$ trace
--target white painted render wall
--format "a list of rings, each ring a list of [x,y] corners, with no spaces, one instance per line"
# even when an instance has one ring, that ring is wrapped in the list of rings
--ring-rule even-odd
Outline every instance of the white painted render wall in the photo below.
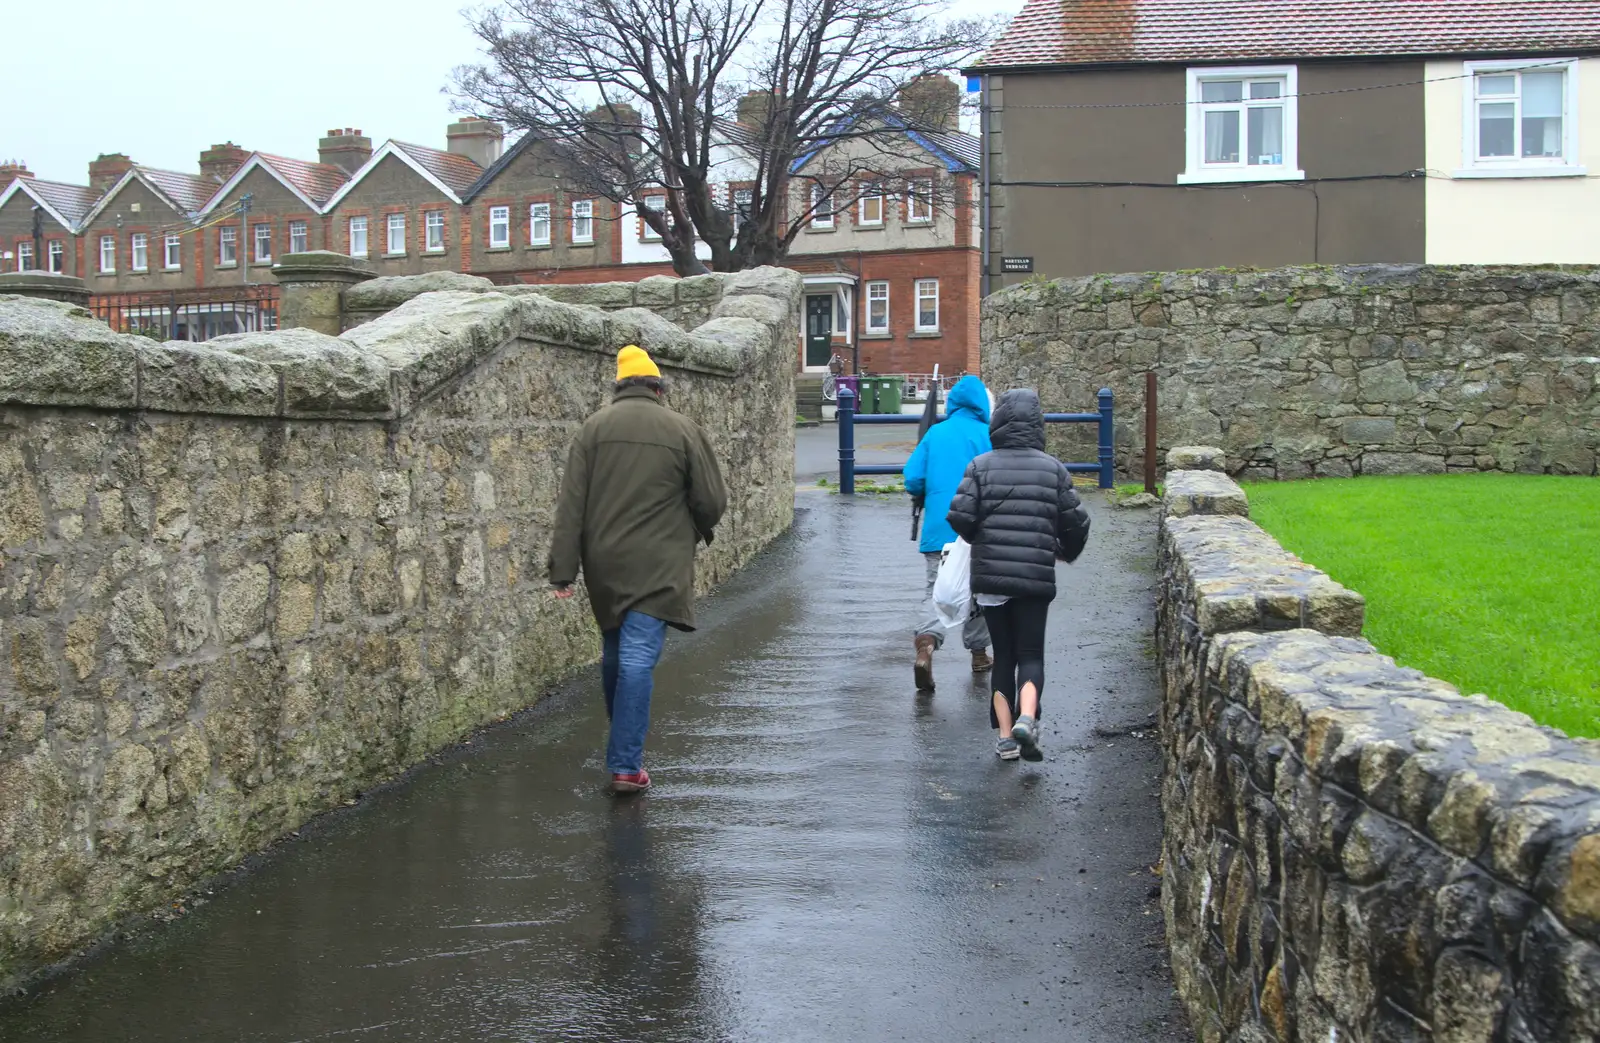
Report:
[[[1600,58],[1578,62],[1576,90],[1571,93],[1576,105],[1577,160],[1587,176],[1460,178],[1453,175],[1464,168],[1471,80],[1463,77],[1466,66],[1461,60],[1428,62],[1426,87],[1426,261],[1433,264],[1524,263],[1600,264]]]
[[[643,224],[635,209],[630,206],[621,210],[620,227],[622,264],[647,263],[671,264],[670,253],[657,241],[645,241],[641,239]],[[752,180],[755,176],[755,165],[746,155],[729,146],[717,146],[713,159],[713,172],[722,203],[726,205],[727,187],[728,182]],[[696,243],[696,255],[703,259],[710,259],[710,249],[704,242]]]

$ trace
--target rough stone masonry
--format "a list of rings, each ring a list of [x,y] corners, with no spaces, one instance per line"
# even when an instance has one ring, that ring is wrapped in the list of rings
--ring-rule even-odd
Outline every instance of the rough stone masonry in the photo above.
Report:
[[[1128,475],[1142,471],[1144,373],[1159,376],[1159,444],[1164,448],[1197,441],[1226,449],[1233,474],[1248,478],[1291,478],[1458,471],[1595,474],[1600,444],[1600,271],[1584,268],[1484,268],[1376,265],[1106,276],[1021,284],[984,301],[981,335],[984,379],[993,387],[1036,386],[1047,409],[1091,410],[1098,388],[1109,385],[1117,395],[1117,466]],[[1072,430],[1051,432],[1058,452],[1093,460],[1093,437]]]
[[[0,988],[77,949],[124,915],[153,908],[329,807],[417,762],[475,726],[533,703],[552,680],[598,654],[586,604],[549,600],[543,570],[553,505],[571,433],[608,396],[617,347],[638,342],[663,364],[673,404],[708,429],[730,483],[730,510],[697,575],[705,590],[750,558],[792,522],[793,362],[801,279],[789,271],[762,269],[700,281],[684,292],[708,318],[690,333],[643,307],[612,310],[483,288],[393,295],[387,313],[336,338],[302,329],[187,344],[120,335],[68,304],[0,295],[0,955]]]
[[[1220,473],[1173,469],[1167,475],[1161,536],[1158,635],[1164,687],[1164,903],[1175,981],[1203,1043],[1586,1043],[1600,1038],[1600,743],[1570,739],[1502,706],[1395,664],[1362,639],[1363,598],[1288,553],[1239,512],[1245,494]]]

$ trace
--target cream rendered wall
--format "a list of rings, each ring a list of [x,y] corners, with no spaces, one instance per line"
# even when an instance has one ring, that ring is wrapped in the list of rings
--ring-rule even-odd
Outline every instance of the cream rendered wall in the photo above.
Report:
[[[794,256],[862,251],[882,251],[955,246],[958,237],[953,194],[957,186],[944,161],[906,137],[848,139],[820,151],[803,170],[814,175],[828,171],[846,171],[863,176],[873,170],[892,180],[911,170],[935,180],[933,221],[911,224],[902,219],[903,191],[892,192],[885,205],[886,220],[879,226],[860,227],[856,224],[854,202],[840,210],[831,229],[816,229],[808,225],[797,235],[789,253]],[[809,206],[810,183],[798,178],[793,182],[791,204],[793,214]]]
[[[1426,160],[1429,176],[1426,192],[1426,260],[1432,264],[1465,264],[1600,263],[1600,58],[1578,62],[1577,102],[1578,160],[1589,176],[1474,178],[1453,178],[1464,165],[1464,107],[1468,97],[1462,61],[1436,61],[1427,64],[1426,107]]]
[[[636,263],[671,264],[671,256],[658,240],[645,240],[641,238],[642,220],[632,206],[625,205],[621,210],[620,231],[622,240],[621,261],[626,264]],[[712,175],[718,181],[717,190],[726,202],[727,183],[751,180],[756,176],[756,165],[744,151],[732,145],[714,145],[712,156]],[[696,255],[703,260],[710,260],[711,248],[703,242],[696,242]]]

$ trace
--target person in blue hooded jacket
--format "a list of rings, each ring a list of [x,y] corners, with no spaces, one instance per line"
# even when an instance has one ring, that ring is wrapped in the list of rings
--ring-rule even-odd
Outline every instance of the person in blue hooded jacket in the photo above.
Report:
[[[930,606],[943,548],[958,537],[945,519],[952,500],[972,459],[991,450],[989,427],[991,404],[990,393],[979,378],[970,374],[959,379],[947,397],[945,419],[931,427],[913,452],[903,471],[907,493],[925,498],[924,516],[920,545],[926,564],[926,596],[929,600],[929,618],[914,631],[915,656],[914,677],[919,692],[934,691],[933,653],[943,645],[945,629]],[[989,633],[981,611],[970,616],[963,629],[963,644],[971,653],[973,672],[981,674],[993,666],[988,653]]]

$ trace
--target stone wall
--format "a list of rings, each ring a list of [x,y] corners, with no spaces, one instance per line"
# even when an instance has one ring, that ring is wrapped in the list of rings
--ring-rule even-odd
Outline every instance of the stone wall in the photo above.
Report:
[[[331,806],[415,763],[475,726],[533,703],[553,680],[597,655],[598,641],[585,602],[550,600],[543,570],[554,501],[571,434],[609,395],[618,346],[638,342],[663,364],[672,404],[708,429],[729,483],[731,507],[698,571],[701,591],[733,572],[792,522],[793,356],[802,280],[790,271],[762,269],[719,278],[713,317],[689,333],[644,310],[613,312],[494,292],[428,292],[338,338],[300,329],[181,345],[119,335],[68,304],[0,296],[0,908],[0,988],[82,945],[123,915],[153,908]]]
[[[496,285],[485,277],[442,271],[418,277],[382,277],[350,287],[344,292],[343,307],[345,330],[371,320],[421,293],[448,289],[469,292],[498,292],[514,297],[534,295],[569,304],[596,307],[608,312],[636,308],[647,310],[685,329],[692,329],[710,319],[723,295],[723,279],[715,274],[682,279],[668,276],[655,276],[635,281],[564,285]]]
[[[1159,374],[1159,442],[1163,449],[1191,441],[1225,448],[1237,475],[1268,478],[1488,470],[1594,475],[1600,435],[1600,274],[1589,269],[1431,267],[1410,265],[1153,274],[1032,282],[992,295],[983,305],[982,373],[992,387],[1035,386],[1048,409],[1091,411],[1097,389],[1109,385],[1117,395],[1119,470],[1132,475],[1142,471],[1144,372]],[[1093,460],[1092,431],[1073,425],[1051,430],[1061,452]]]
[[[1359,637],[1365,611],[1361,598],[1286,552],[1269,536],[1234,510],[1244,496],[1221,476],[1174,470],[1167,476],[1157,631],[1164,683],[1164,905],[1176,981],[1199,1038],[1207,1043],[1425,1043],[1574,1043],[1600,1038],[1600,743],[1572,740],[1481,696],[1464,697],[1444,683],[1398,666]]]

